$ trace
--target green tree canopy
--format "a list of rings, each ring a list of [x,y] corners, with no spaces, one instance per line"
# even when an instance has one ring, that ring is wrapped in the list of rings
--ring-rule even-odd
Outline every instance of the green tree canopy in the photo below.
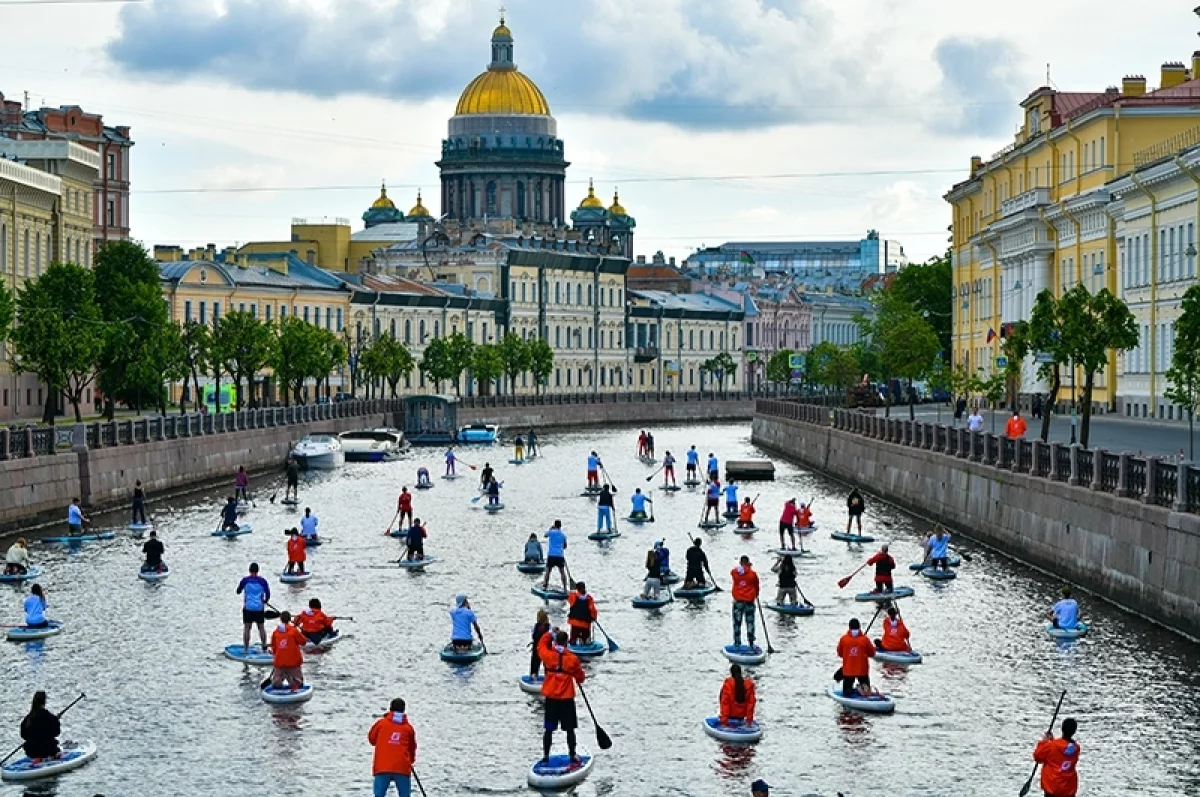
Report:
[[[782,349],[773,353],[767,361],[764,372],[767,380],[776,384],[789,385],[791,378],[791,367],[790,362],[791,358],[796,352],[790,349]]]
[[[473,360],[476,345],[462,333],[456,332],[447,339],[448,366],[450,370],[449,379],[453,381],[456,395],[461,395],[461,377],[463,372],[471,367]]]
[[[897,272],[886,292],[910,308],[929,323],[937,337],[943,357],[948,362],[951,356],[952,310],[954,295],[951,255],[949,249],[945,254],[933,257],[921,264],[911,264]]]
[[[859,325],[867,342],[867,347],[877,353],[885,382],[897,377],[911,381],[923,378],[935,364],[940,348],[937,337],[928,320],[915,310],[901,297],[886,292],[877,296],[876,302],[877,312],[873,319],[860,318]],[[888,386],[886,404],[890,408],[892,390]],[[910,404],[910,417],[915,418],[915,410]]]
[[[231,311],[214,324],[213,347],[223,357],[239,398],[239,406],[243,406],[246,398],[250,407],[257,407],[256,378],[259,372],[271,362],[276,341],[275,335],[270,326],[247,311]],[[248,393],[243,393],[243,384],[248,384]]]
[[[1106,289],[1092,295],[1081,282],[1065,293],[1060,301],[1061,343],[1070,361],[1084,371],[1082,418],[1080,428],[1080,444],[1086,448],[1089,440],[1091,407],[1096,374],[1106,368],[1111,350],[1126,351],[1138,345],[1138,334],[1136,322],[1127,305]]]
[[[504,372],[509,380],[509,392],[516,392],[516,380],[523,373],[530,370],[531,364],[531,357],[530,346],[517,334],[509,332],[501,339],[499,346],[502,359]]]
[[[360,366],[369,377],[387,380],[392,398],[396,398],[399,381],[412,372],[416,364],[415,359],[407,347],[388,332],[376,339],[362,352]]]
[[[487,395],[489,386],[494,382],[498,383],[504,374],[505,362],[500,345],[487,344],[475,346],[470,367],[473,375],[479,384],[481,394]]]
[[[284,395],[285,404],[301,403],[301,391],[307,378],[320,371],[320,364],[322,343],[318,334],[321,330],[293,315],[276,322],[276,341],[272,363],[275,377]]]
[[[461,369],[455,372],[447,339],[438,337],[430,340],[423,351],[419,367],[421,371],[427,378],[435,383],[436,389],[440,391],[442,382],[453,378],[456,373],[460,373]]]
[[[529,343],[529,370],[539,388],[544,388],[554,370],[554,354],[553,350],[544,338],[539,337]]]
[[[1181,304],[1181,312],[1175,323],[1175,342],[1170,369],[1165,373],[1170,386],[1164,391],[1164,396],[1174,403],[1186,409],[1189,421],[1189,459],[1194,460],[1194,420],[1196,409],[1200,402],[1200,285],[1191,285],[1184,294]]]
[[[9,339],[15,318],[16,308],[14,296],[8,289],[0,274],[0,345]]]
[[[188,319],[180,328],[180,338],[183,349],[185,368],[191,376],[193,384],[193,403],[196,410],[200,409],[203,399],[199,381],[200,373],[207,373],[207,359],[211,343],[211,333],[209,327],[194,320]],[[181,413],[185,410],[181,399],[180,405]]]
[[[715,378],[718,384],[718,388],[723,391],[725,379],[737,370],[737,363],[728,352],[722,351],[715,356],[704,361],[700,366],[700,370]]]

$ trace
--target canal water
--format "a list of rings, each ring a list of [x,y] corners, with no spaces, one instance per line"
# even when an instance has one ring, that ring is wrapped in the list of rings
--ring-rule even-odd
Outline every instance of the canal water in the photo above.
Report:
[[[351,464],[336,472],[305,476],[301,504],[313,507],[331,543],[309,554],[315,576],[307,586],[288,588],[277,581],[286,558],[283,528],[297,524],[299,515],[267,500],[282,485],[271,478],[255,484],[254,533],[231,541],[214,538],[219,492],[151,506],[172,570],[167,582],[150,586],[136,579],[141,542],[120,531],[116,540],[68,552],[60,546],[32,545],[54,617],[67,623],[65,633],[40,643],[0,648],[5,687],[0,695],[0,739],[18,743],[17,726],[34,689],[48,689],[54,709],[85,691],[88,697],[63,718],[67,738],[94,738],[102,754],[88,766],[57,781],[25,788],[30,795],[370,795],[371,751],[366,730],[392,697],[405,697],[419,737],[418,773],[429,795],[523,794],[527,767],[540,753],[540,703],[518,691],[515,680],[528,668],[528,631],[541,602],[528,592],[533,579],[513,569],[528,535],[561,518],[570,539],[568,562],[597,598],[601,622],[621,648],[588,665],[587,695],[613,741],[579,795],[748,795],[751,780],[764,777],[777,795],[1015,795],[1031,770],[1031,748],[1044,731],[1061,689],[1068,690],[1062,715],[1079,718],[1081,796],[1199,794],[1197,695],[1200,647],[1094,599],[1080,600],[1094,632],[1079,643],[1057,644],[1043,633],[1043,615],[1061,584],[1026,567],[960,541],[973,557],[954,582],[935,586],[904,570],[897,581],[917,589],[902,609],[925,663],[906,670],[873,664],[873,681],[897,699],[894,716],[864,716],[843,710],[824,694],[838,661],[833,650],[850,616],[870,620],[872,609],[852,598],[871,584],[866,570],[842,591],[836,585],[870,554],[827,539],[829,530],[844,520],[844,486],[776,459],[776,482],[744,485],[760,509],[758,538],[698,530],[699,494],[652,492],[657,522],[640,528],[620,523],[624,536],[606,547],[585,539],[594,526],[594,503],[581,495],[588,450],[599,450],[619,491],[619,517],[652,469],[634,459],[636,429],[545,434],[541,459],[520,467],[508,466],[509,449],[464,450],[466,462],[496,465],[508,508],[492,517],[471,503],[476,483],[467,477],[416,495],[416,514],[428,522],[427,552],[442,559],[421,574],[385,567],[402,545],[384,536],[401,485],[412,485],[418,464],[440,473],[440,451],[416,450],[393,464]],[[701,721],[713,713],[728,664],[719,651],[731,636],[729,592],[651,612],[631,608],[652,539],[664,537],[680,570],[689,534],[702,534],[714,573],[725,585],[739,554],[749,555],[773,596],[770,549],[781,504],[790,496],[813,501],[820,530],[809,544],[817,556],[799,561],[801,587],[818,611],[810,618],[765,618],[774,656],[753,670],[765,738],[753,748],[728,747],[703,735]],[[299,610],[316,595],[329,613],[355,617],[339,625],[352,635],[305,665],[316,696],[301,707],[268,707],[254,689],[263,672],[222,658],[223,646],[240,641],[240,602],[233,589],[252,560],[272,579],[275,606]],[[752,445],[746,425],[655,428],[658,451],[671,450],[681,461],[689,444],[724,460],[767,456]],[[437,658],[450,633],[447,611],[458,592],[469,594],[492,654],[474,666],[454,669]],[[868,498],[867,532],[890,542],[899,563],[915,562],[927,523]],[[5,587],[3,623],[20,622],[20,590]],[[581,742],[596,753],[594,730],[580,703]],[[98,526],[124,527],[124,514],[97,517]],[[553,620],[566,621],[560,604],[551,604]],[[4,785],[0,794],[22,794],[22,786]]]

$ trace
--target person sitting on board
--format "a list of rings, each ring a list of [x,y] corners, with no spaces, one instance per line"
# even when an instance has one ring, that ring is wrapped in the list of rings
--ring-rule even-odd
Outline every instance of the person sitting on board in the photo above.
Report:
[[[235,499],[247,502],[249,501],[248,490],[249,480],[249,476],[244,466],[239,466],[235,479]]]
[[[709,453],[707,463],[708,481],[715,482],[719,481],[719,462],[715,454]]]
[[[514,442],[514,459],[518,462],[522,462],[525,457],[525,444],[522,437],[518,436]]]
[[[20,735],[24,741],[22,748],[26,756],[35,764],[47,759],[56,759],[62,754],[57,739],[62,732],[60,720],[58,716],[46,708],[47,692],[39,690],[34,693],[29,713],[22,719],[20,726]]]
[[[368,741],[374,748],[372,772],[373,776],[373,797],[386,797],[391,785],[395,784],[399,797],[409,797],[411,793],[411,778],[417,751],[417,744],[415,730],[405,715],[406,705],[404,699],[396,698],[390,701],[389,711],[373,724],[367,735]]]
[[[642,493],[640,488],[635,488],[635,492],[631,496],[631,502],[632,508],[631,515],[631,519],[638,519],[643,520],[647,518],[646,503],[654,504],[652,500]]]
[[[568,581],[566,573],[565,550],[567,546],[567,538],[562,529],[562,521],[556,519],[551,527],[544,535],[548,540],[546,567],[542,587],[543,591],[547,589],[550,575],[556,568],[561,576],[562,588],[562,593],[566,594],[568,590]]]
[[[485,462],[485,464],[481,471],[481,482],[480,487],[482,491],[486,489],[493,479],[494,473],[494,469],[490,466],[490,462]]]
[[[30,558],[26,539],[21,536],[6,552],[4,575],[26,575],[30,566]]]
[[[538,609],[535,619],[535,624],[532,629],[531,653],[530,668],[530,678],[535,681],[539,679],[539,673],[542,664],[538,649],[538,644],[546,634],[550,631],[551,627],[547,611],[543,609]]]
[[[1080,751],[1080,746],[1074,739],[1077,729],[1077,721],[1073,718],[1065,718],[1061,725],[1061,738],[1056,739],[1052,732],[1048,732],[1035,748],[1033,755],[1034,761],[1042,765],[1040,784],[1045,797],[1075,797],[1078,791],[1078,781],[1077,768]]]
[[[600,459],[595,451],[591,451],[587,458],[587,487],[590,489],[597,489],[600,487],[599,478]]]
[[[406,561],[417,561],[425,559],[425,554],[423,545],[424,541],[427,537],[427,531],[419,518],[414,520],[412,524],[406,533],[405,542],[407,548],[405,558]]]
[[[725,679],[719,693],[719,725],[726,726],[733,724],[749,726],[754,725],[754,713],[756,705],[756,691],[754,682],[744,677],[741,666],[735,663],[730,666],[730,676]]]
[[[674,466],[676,462],[676,460],[670,451],[666,451],[663,462],[664,486],[677,486]]]
[[[543,550],[536,533],[531,533],[524,546],[523,561],[524,564],[542,564],[544,561]]]
[[[847,498],[848,517],[846,529],[846,534],[850,534],[851,530],[852,524],[857,523],[858,534],[862,535],[862,530],[861,517],[865,510],[865,503],[863,497],[857,488],[853,488]]]
[[[311,513],[311,508],[306,507],[304,516],[300,522],[300,528],[301,534],[306,542],[312,541],[318,539],[318,527],[319,521],[317,517]]]
[[[770,569],[778,574],[778,583],[775,604],[781,606],[789,603],[794,606],[798,604],[797,593],[798,588],[797,581],[797,572],[793,556],[781,556]]]
[[[644,565],[646,572],[642,593],[638,597],[643,600],[659,600],[662,584],[660,577],[658,550],[660,543],[656,541],[653,548],[647,551]]]
[[[1061,591],[1062,598],[1054,605],[1048,614],[1055,628],[1071,630],[1078,626],[1079,618],[1079,607],[1077,601],[1073,598],[1071,588],[1064,587]]]
[[[947,531],[939,524],[926,542],[926,560],[929,566],[940,570],[949,569],[949,552],[948,548],[951,537]]]
[[[645,458],[647,454],[647,445],[646,447],[647,436],[645,430],[642,430],[639,435],[637,445],[637,456],[640,458]]]
[[[398,498],[397,520],[400,526],[403,526],[406,522],[411,523],[413,519],[413,495],[408,491],[406,486],[403,486]]]
[[[132,513],[131,524],[146,525],[145,502],[146,497],[144,488],[140,480],[136,480],[132,498]]]
[[[597,502],[597,519],[596,532],[604,531],[613,532],[614,506],[614,501],[610,486],[606,483],[600,491]]]
[[[273,668],[269,681],[272,688],[280,691],[287,683],[287,688],[293,691],[301,689],[304,685],[302,669],[303,659],[303,647],[309,642],[300,629],[293,625],[290,612],[282,611],[279,618],[280,624],[271,634],[270,649],[273,654]]]
[[[418,468],[416,476],[417,484],[421,486],[430,486],[431,484],[430,472],[426,467],[422,466]]]
[[[872,694],[869,672],[869,659],[875,656],[876,650],[869,638],[862,632],[860,621],[853,617],[849,622],[848,630],[839,640],[836,650],[837,654],[842,660],[842,666],[839,671],[841,675],[843,697],[855,697],[855,681],[858,685],[857,696],[868,697]]]
[[[298,502],[298,488],[299,466],[295,458],[289,456],[285,465],[286,483],[284,501],[290,501]]]
[[[23,599],[23,607],[25,614],[24,627],[33,629],[49,627],[49,621],[46,616],[47,601],[43,589],[40,584],[34,583],[30,588],[30,594]]]
[[[81,536],[83,533],[83,525],[89,522],[89,519],[83,515],[80,504],[80,499],[77,497],[72,499],[72,503],[68,506],[68,532],[69,536]]]
[[[897,608],[893,605],[888,607],[886,616],[882,624],[883,629],[881,639],[875,641],[877,649],[887,652],[911,652],[910,633],[899,613]]]
[[[797,517],[796,508],[796,498],[790,498],[785,503],[779,521],[779,530],[780,548],[783,549],[795,550],[795,534],[794,525]],[[784,533],[788,534],[788,542],[791,544],[785,545]]]
[[[452,622],[452,635],[451,642],[456,652],[467,652],[472,649],[474,642],[472,631],[477,635],[482,643],[483,637],[478,625],[476,616],[469,603],[467,595],[463,594],[458,594],[455,599],[455,607],[451,609],[450,614]]]
[[[567,601],[569,606],[568,621],[570,628],[569,644],[574,645],[579,644],[586,645],[590,643],[592,638],[591,628],[593,623],[597,618],[598,612],[592,595],[588,594],[584,582],[580,581],[575,583],[575,589],[568,594]]]
[[[693,444],[686,453],[686,463],[685,480],[691,482],[698,482],[699,455]]]
[[[708,567],[707,555],[702,550],[702,540],[698,537],[693,540],[692,546],[687,549],[685,557],[686,561],[686,568],[684,582],[684,589],[691,590],[702,589],[706,586],[705,573]]]
[[[753,516],[756,510],[752,500],[747,496],[738,509],[737,527],[744,529],[754,528]]]
[[[288,533],[287,549],[288,559],[285,574],[292,574],[298,571],[301,576],[305,574],[305,566],[307,546],[304,537],[300,535],[298,529],[293,527]]]
[[[501,502],[500,499],[500,492],[501,484],[493,477],[487,486],[486,492],[488,500],[487,502],[489,506],[499,506]]]
[[[239,531],[239,525],[237,522],[237,502],[235,496],[230,496],[222,510],[221,516],[222,522],[221,531]]]
[[[734,481],[730,480],[724,487],[723,490],[725,497],[725,512],[728,514],[736,514],[738,510],[738,488]]]
[[[584,683],[586,677],[578,657],[569,650],[568,634],[561,630],[551,628],[536,645],[545,673],[541,690],[544,700],[543,764],[548,764],[553,740],[553,732],[560,728],[566,732],[569,757],[572,763],[577,764],[581,762],[576,753],[576,737],[577,719],[575,701],[575,685]]]
[[[456,455],[452,447],[448,448],[444,456],[445,462],[445,476],[452,476],[456,475]]]
[[[879,551],[867,560],[867,565],[875,565],[875,586],[872,591],[876,593],[890,593],[894,590],[893,573],[896,566],[895,560],[888,552],[890,547],[886,543],[881,546]]]
[[[311,644],[317,645],[326,639],[337,635],[334,625],[334,618],[324,613],[321,601],[316,598],[311,598],[308,604],[308,608],[300,612],[293,621]]]
[[[752,567],[750,558],[743,554],[739,560],[739,565],[729,572],[733,583],[731,588],[734,647],[741,647],[742,626],[745,622],[749,647],[755,648],[756,631],[755,610],[760,590],[759,577]]]
[[[235,593],[243,596],[243,644],[244,652],[248,653],[250,635],[252,624],[257,626],[263,649],[267,649],[268,643],[264,625],[266,605],[270,600],[271,596],[269,583],[259,575],[259,564],[252,562],[249,566],[249,574],[241,579]]]
[[[166,568],[162,558],[164,553],[165,547],[163,543],[157,538],[157,534],[155,530],[149,531],[149,538],[142,548],[142,552],[144,556],[144,562],[141,568],[142,572],[161,572]]]
[[[801,503],[796,514],[796,524],[800,530],[809,529],[813,528],[813,521],[811,508],[807,504]]]
[[[531,426],[526,437],[526,441],[528,453],[528,457],[532,458],[538,455],[537,438],[534,430]]]
[[[670,574],[670,552],[665,543],[665,539],[659,539],[655,544],[654,548],[657,556],[659,573],[659,580],[662,585],[667,585]]]
[[[721,484],[717,481],[713,480],[707,485],[706,492],[705,509],[702,523],[710,523],[710,513],[712,517],[712,522],[716,523],[720,521],[719,503],[719,498],[721,491]]]
[[[655,455],[655,447],[654,438],[652,432],[646,432],[646,455],[648,459],[653,459]]]

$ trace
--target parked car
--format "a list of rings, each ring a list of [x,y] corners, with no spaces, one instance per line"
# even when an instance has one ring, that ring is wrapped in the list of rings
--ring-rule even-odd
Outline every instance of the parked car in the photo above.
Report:
[[[356,396],[352,393],[350,393],[339,391],[334,395],[333,400],[336,403],[347,401],[355,400]]]

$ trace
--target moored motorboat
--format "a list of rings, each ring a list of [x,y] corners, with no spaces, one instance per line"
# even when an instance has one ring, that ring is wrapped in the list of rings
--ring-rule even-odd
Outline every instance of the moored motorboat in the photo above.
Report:
[[[314,433],[307,435],[293,448],[291,453],[301,466],[309,470],[329,470],[341,467],[345,461],[345,455],[339,438],[331,434]]]
[[[499,437],[499,427],[493,424],[475,423],[461,427],[458,431],[458,442],[469,444],[494,444]]]
[[[391,460],[398,456],[404,446],[403,432],[397,429],[380,427],[373,429],[344,432],[338,435],[345,461],[350,462],[381,462]]]

